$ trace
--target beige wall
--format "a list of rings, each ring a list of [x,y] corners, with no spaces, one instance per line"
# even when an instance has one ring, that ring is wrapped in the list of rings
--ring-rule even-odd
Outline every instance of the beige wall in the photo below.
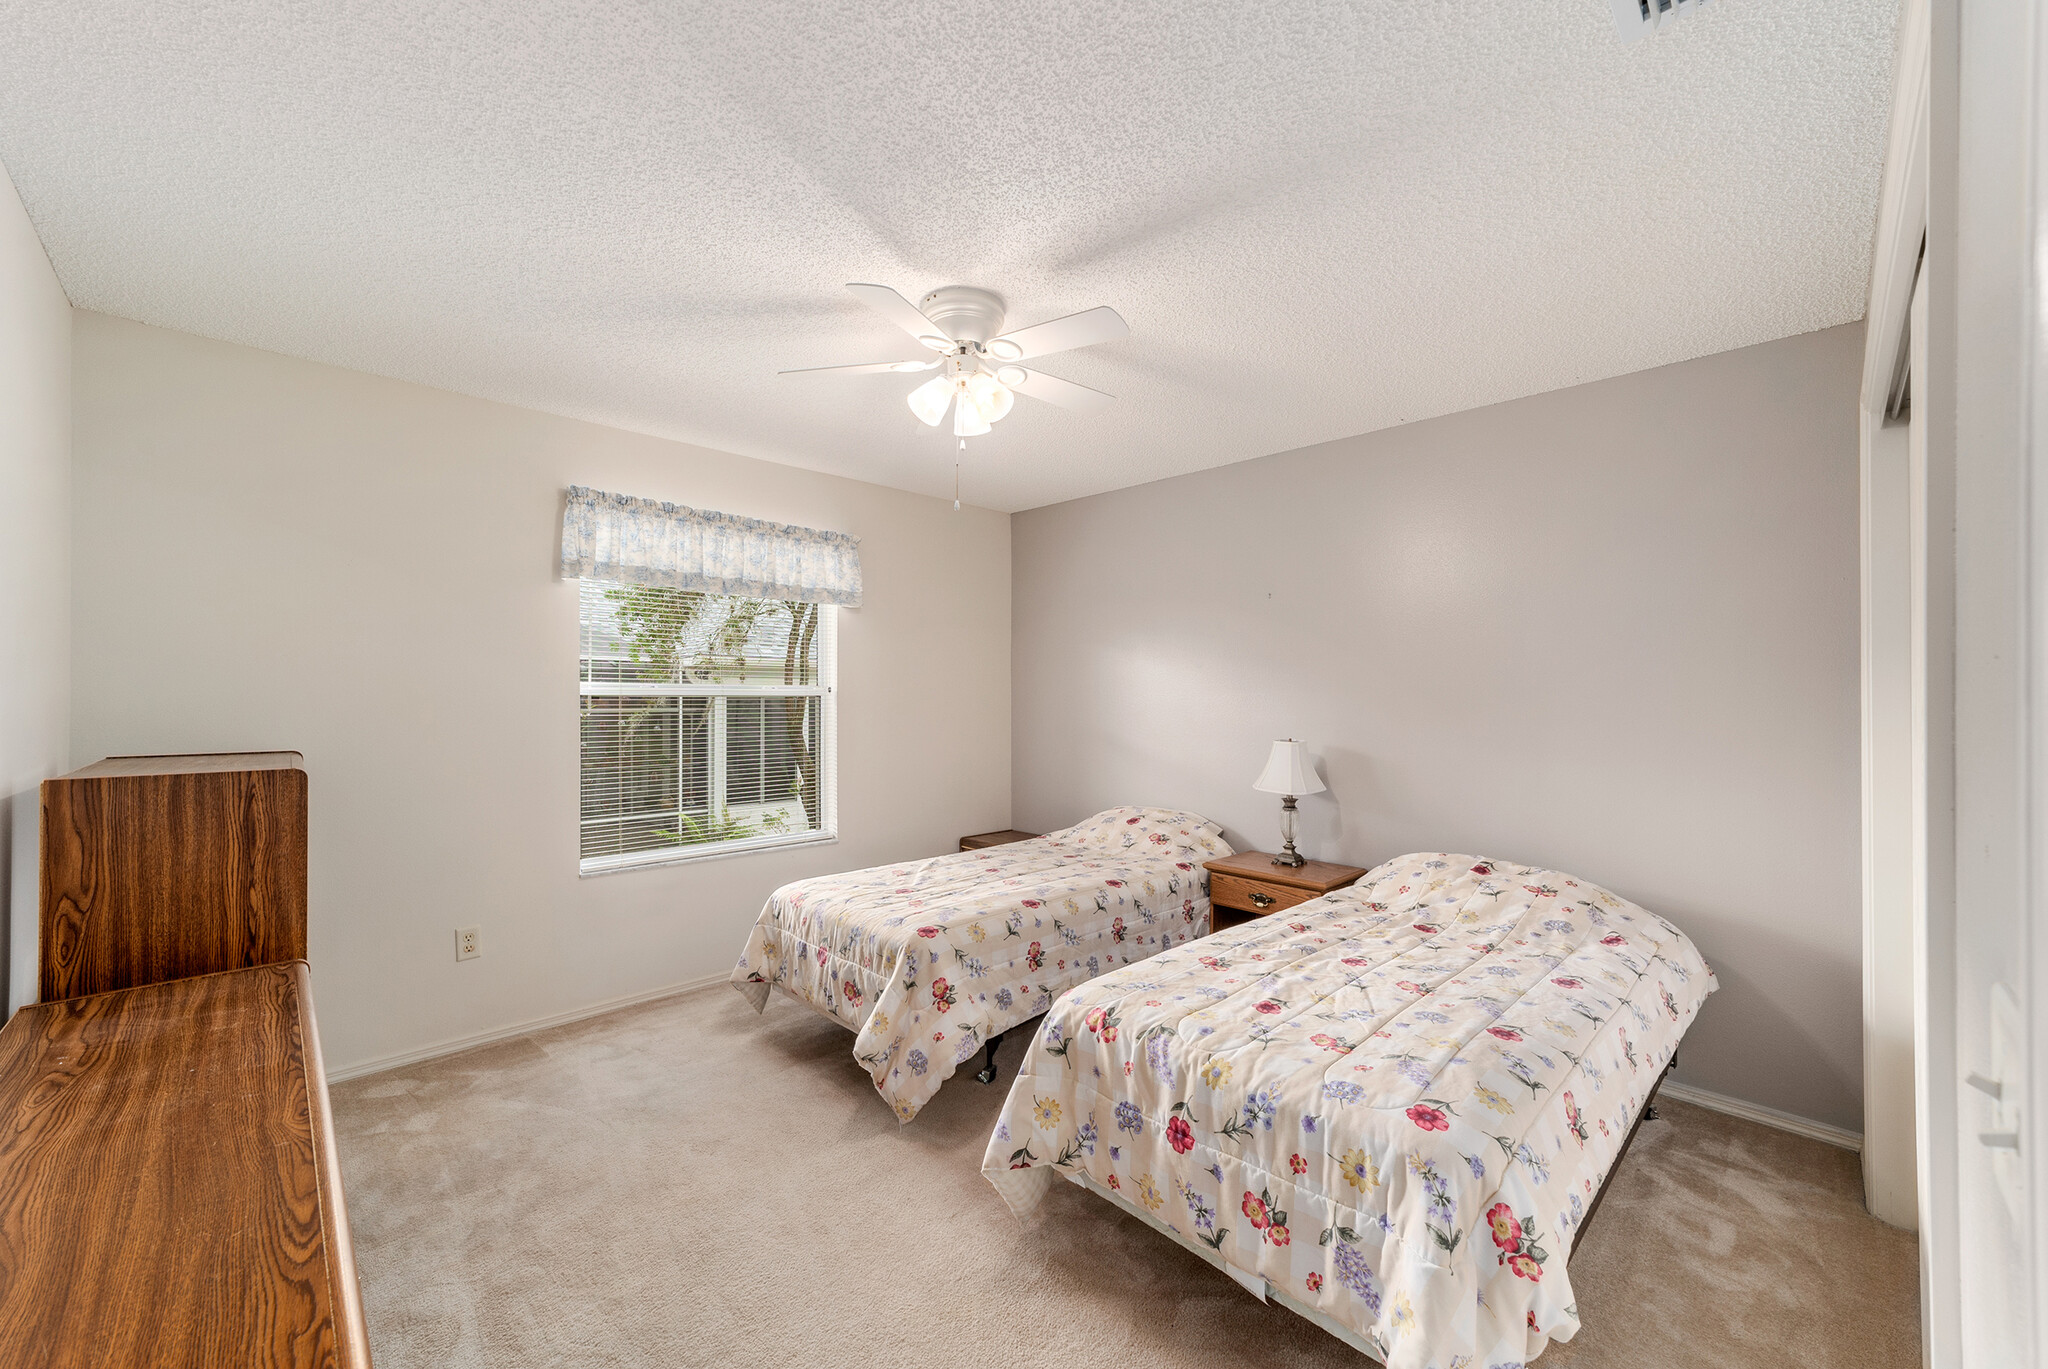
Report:
[[[1274,736],[1308,740],[1331,792],[1301,801],[1307,854],[1367,865],[1413,849],[1449,849],[1556,867],[1608,886],[1677,922],[1715,965],[1722,985],[1681,1050],[1680,1080],[1850,1130],[1860,1128],[1860,1000],[1857,412],[1862,327],[1852,325],[1021,514],[1013,523],[1015,821],[1040,830],[1114,803],[1183,804],[1222,822],[1232,842],[1273,848],[1277,801],[1249,788]]]
[[[0,997],[8,1011],[34,996],[40,782],[67,769],[70,653],[70,379],[72,311],[9,178],[0,171]]]
[[[789,879],[951,849],[958,834],[1008,825],[1010,796],[1009,519],[1004,515],[510,407],[82,312],[76,317],[76,547],[73,754],[289,747],[304,752],[311,785],[311,960],[330,1071],[728,970],[767,893]],[[582,879],[577,878],[576,589],[554,577],[561,492],[570,482],[861,536],[867,606],[840,612],[839,843]],[[484,956],[457,963],[452,929],[482,925]]]
[[[1308,852],[1368,864],[1412,848],[1445,847],[1552,865],[1607,884],[1678,921],[1716,964],[1723,984],[1683,1051],[1684,1081],[1853,1130],[1860,1122],[1855,400],[1861,330],[1841,328],[1006,518],[878,488],[83,313],[77,314],[72,755],[277,746],[305,751],[313,785],[313,959],[331,1070],[724,971],[767,890],[791,878],[949,848],[957,833],[1010,823],[1043,829],[1121,801],[1185,804],[1220,820],[1239,844],[1272,846],[1274,802],[1248,788],[1272,736],[1306,737],[1333,791],[1302,802]],[[582,880],[575,875],[574,591],[552,575],[560,489],[582,483],[861,535],[870,602],[841,616],[840,843]],[[454,962],[452,928],[482,923],[485,956]]]

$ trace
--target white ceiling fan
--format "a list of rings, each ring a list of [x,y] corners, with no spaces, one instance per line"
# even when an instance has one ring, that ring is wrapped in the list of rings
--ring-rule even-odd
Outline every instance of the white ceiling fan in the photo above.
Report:
[[[846,288],[939,356],[930,358],[794,369],[780,374],[941,372],[908,394],[908,405],[924,424],[936,428],[953,408],[953,433],[960,438],[985,434],[1010,411],[1016,393],[1084,414],[1096,412],[1112,400],[1108,394],[1017,364],[1035,357],[1124,337],[1130,329],[1113,308],[1099,307],[1005,333],[1000,331],[1006,306],[998,294],[972,286],[947,286],[932,291],[916,307],[891,287],[851,282]]]

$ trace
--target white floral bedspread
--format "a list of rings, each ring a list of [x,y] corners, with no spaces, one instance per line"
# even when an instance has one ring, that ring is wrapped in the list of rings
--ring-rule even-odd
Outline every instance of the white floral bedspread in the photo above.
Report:
[[[1572,1237],[1648,1094],[1715,981],[1691,942],[1668,922],[1599,888],[1556,872],[1458,855],[1417,853],[1383,864],[1351,888],[1178,948],[1073,989],[1049,1010],[1005,1105],[984,1159],[984,1172],[1020,1216],[1037,1204],[1059,1167],[1078,1171],[1377,1346],[1390,1369],[1496,1369],[1523,1364],[1579,1325],[1565,1265]]]
[[[853,1051],[901,1120],[908,1121],[991,1036],[1044,1012],[1061,991],[1204,934],[1209,926],[1208,878],[1201,863],[1234,853],[1205,819],[1182,811],[1125,807],[1108,810],[1077,825],[1030,841],[801,881],[776,890],[759,916],[730,980],[760,1010],[773,984],[857,1032]]]

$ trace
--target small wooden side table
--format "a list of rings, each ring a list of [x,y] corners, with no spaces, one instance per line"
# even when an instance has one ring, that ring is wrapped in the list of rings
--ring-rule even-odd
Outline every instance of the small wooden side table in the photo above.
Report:
[[[1044,834],[1015,830],[1001,830],[960,837],[959,850],[963,852],[1034,839]]]
[[[1279,912],[1351,884],[1367,872],[1365,868],[1311,860],[1298,868],[1274,864],[1270,853],[1251,851],[1204,863],[1204,868],[1211,873],[1210,894],[1212,905],[1258,916]]]

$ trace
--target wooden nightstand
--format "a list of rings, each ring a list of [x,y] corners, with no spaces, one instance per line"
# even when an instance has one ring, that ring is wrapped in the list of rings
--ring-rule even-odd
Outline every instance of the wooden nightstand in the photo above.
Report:
[[[1235,910],[1256,916],[1276,913],[1351,884],[1368,871],[1364,868],[1311,860],[1298,867],[1274,865],[1271,854],[1253,851],[1204,863],[1211,875],[1210,900],[1217,909]]]
[[[1015,830],[1002,830],[960,837],[959,850],[963,852],[1034,839],[1044,834]]]

